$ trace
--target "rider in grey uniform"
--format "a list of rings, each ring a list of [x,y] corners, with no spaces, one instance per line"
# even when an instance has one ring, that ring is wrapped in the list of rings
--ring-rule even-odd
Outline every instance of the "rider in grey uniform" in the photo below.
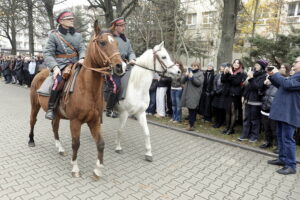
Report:
[[[68,11],[64,11],[58,15],[57,20],[56,20],[59,25],[57,29],[50,32],[48,38],[43,54],[45,59],[45,64],[53,73],[54,84],[50,96],[48,106],[48,110],[45,117],[48,119],[53,120],[55,116],[54,113],[55,106],[63,87],[64,79],[63,81],[62,73],[64,69],[67,65],[72,64],[78,62],[82,64],[85,56],[85,48],[82,35],[74,30],[74,18],[73,13]]]
[[[125,27],[126,23],[123,17],[121,17],[112,21],[111,24],[110,30],[114,36],[114,38],[118,41],[118,45],[120,53],[121,56],[123,60],[129,64],[134,64],[135,62],[136,56],[133,50],[129,39],[124,35]],[[107,76],[107,82],[109,90],[108,96],[107,97],[106,116],[115,118],[117,115],[113,110],[114,105],[115,105],[118,100],[118,95],[120,94],[121,82],[121,77],[115,74],[111,74],[113,75]]]

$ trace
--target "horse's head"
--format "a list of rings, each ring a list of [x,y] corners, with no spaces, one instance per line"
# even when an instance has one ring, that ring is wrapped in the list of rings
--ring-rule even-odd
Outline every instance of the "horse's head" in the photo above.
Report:
[[[169,76],[173,78],[176,77],[181,74],[181,70],[179,68],[171,59],[169,54],[165,48],[164,47],[164,42],[163,42],[158,45],[157,45],[153,48],[154,64],[154,70],[163,74],[166,76]]]
[[[117,42],[109,31],[102,31],[99,25],[97,19],[94,24],[94,35],[90,43],[88,54],[91,56],[92,65],[97,67],[100,68],[104,67],[111,66],[115,73],[120,74],[126,73],[125,72],[126,64],[125,64],[120,55]]]

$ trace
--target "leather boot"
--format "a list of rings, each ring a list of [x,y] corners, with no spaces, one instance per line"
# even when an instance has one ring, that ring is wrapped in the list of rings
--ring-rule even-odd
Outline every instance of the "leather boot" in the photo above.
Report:
[[[45,116],[46,119],[53,120],[55,117],[54,108],[55,110],[56,104],[56,103],[59,97],[60,91],[56,91],[52,90],[50,96],[48,104],[48,109]]]
[[[115,93],[111,92],[110,92],[107,99],[106,110],[106,116],[109,117],[116,118],[117,116],[117,115],[113,110],[114,107],[117,100],[117,95]]]

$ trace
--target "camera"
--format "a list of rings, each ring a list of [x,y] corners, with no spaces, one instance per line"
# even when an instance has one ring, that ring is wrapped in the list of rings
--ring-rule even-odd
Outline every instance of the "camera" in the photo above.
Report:
[[[267,69],[268,72],[271,72],[274,68],[274,66],[268,66]]]

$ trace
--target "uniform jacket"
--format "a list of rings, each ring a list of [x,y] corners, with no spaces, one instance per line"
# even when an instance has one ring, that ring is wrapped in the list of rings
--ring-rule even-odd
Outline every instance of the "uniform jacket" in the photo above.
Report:
[[[130,40],[123,34],[122,34],[119,36],[114,35],[114,38],[118,41],[118,45],[120,53],[121,56],[123,60],[125,60],[129,61],[137,58],[132,48]]]
[[[52,69],[56,66],[57,66],[61,69],[63,69],[66,65],[70,63],[74,63],[81,59],[85,57],[85,48],[82,36],[79,32],[75,32],[72,34],[68,31],[60,26],[57,30],[50,31],[49,35],[48,40],[45,47],[43,52],[45,61],[45,65],[51,69]],[[55,31],[59,34],[67,41],[77,50],[79,55],[77,57],[67,58],[55,58],[55,55],[64,54],[73,54],[74,52],[71,48],[66,45],[56,34]]]
[[[272,104],[269,118],[273,120],[284,122],[296,127],[300,127],[300,72],[295,73],[295,74],[288,78],[283,77],[279,72],[269,77],[270,80],[278,89]]]
[[[183,84],[185,84],[182,95],[181,102],[182,107],[186,107],[192,109],[196,109],[199,103],[200,98],[202,93],[204,78],[203,72],[199,70],[198,71],[194,73],[192,78],[190,80],[188,77],[184,76],[183,75],[181,80]]]

